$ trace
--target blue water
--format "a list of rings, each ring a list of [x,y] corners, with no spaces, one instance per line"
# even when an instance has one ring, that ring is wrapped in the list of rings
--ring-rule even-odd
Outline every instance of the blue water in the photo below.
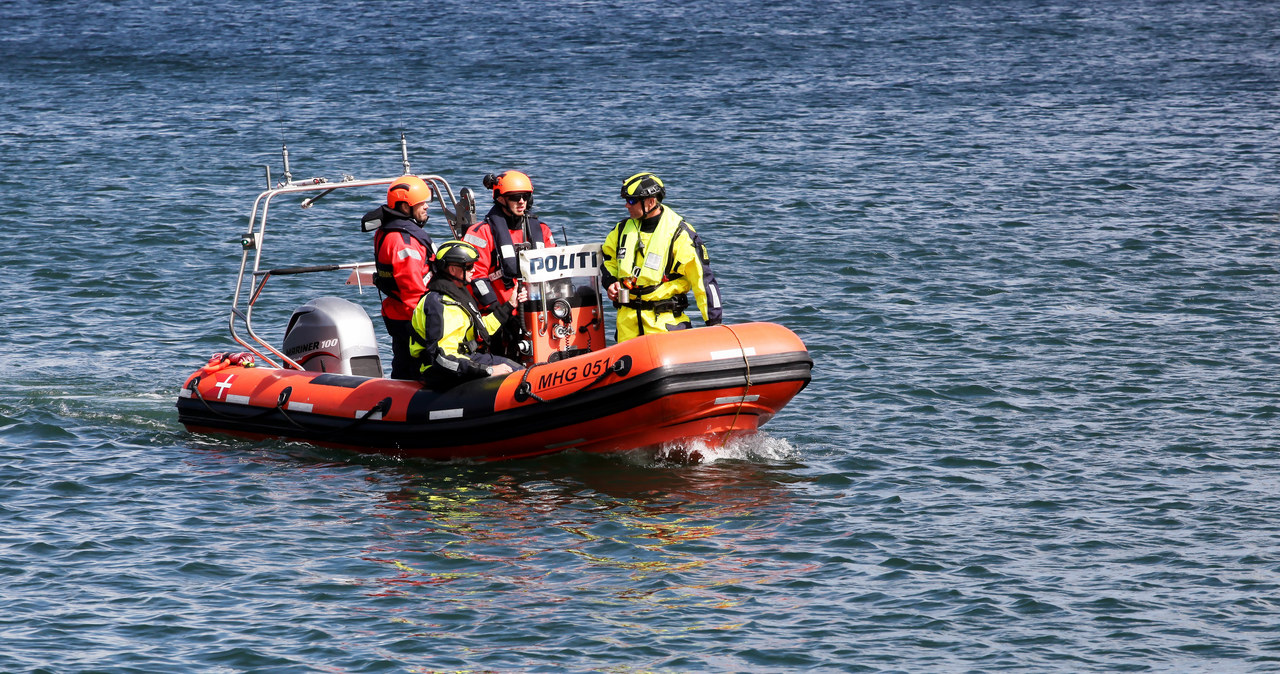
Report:
[[[0,2],[0,307],[0,622],[0,671],[1280,671],[1280,381],[1280,180],[1280,4],[1250,1],[711,3],[268,3]],[[413,168],[479,191],[482,174],[515,167],[533,176],[540,215],[575,242],[597,241],[624,212],[616,196],[622,177],[652,169],[667,181],[670,202],[708,241],[731,321],[774,320],[798,332],[815,357],[814,383],[759,434],[691,464],[648,456],[564,456],[486,466],[367,459],[292,443],[189,435],[172,407],[183,377],[231,343],[225,325],[249,207],[287,143],[295,178],[398,175],[403,131]],[[327,199],[272,236],[273,265],[367,260],[371,245],[355,224],[378,195]],[[273,280],[282,305],[254,317],[266,335],[278,337],[291,308],[315,294],[344,294],[376,314],[376,300],[329,280],[317,286]]]

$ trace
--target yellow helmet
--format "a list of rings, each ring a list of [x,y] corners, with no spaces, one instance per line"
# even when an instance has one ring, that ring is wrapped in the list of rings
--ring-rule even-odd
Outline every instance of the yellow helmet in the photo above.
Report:
[[[655,174],[648,172],[643,172],[634,175],[624,180],[621,191],[621,198],[628,199],[656,197],[660,203],[665,197],[665,187],[663,183]]]
[[[476,248],[469,243],[457,240],[451,240],[443,243],[436,250],[435,256],[437,271],[442,271],[448,265],[458,265],[464,267],[471,267],[479,258],[479,254]]]

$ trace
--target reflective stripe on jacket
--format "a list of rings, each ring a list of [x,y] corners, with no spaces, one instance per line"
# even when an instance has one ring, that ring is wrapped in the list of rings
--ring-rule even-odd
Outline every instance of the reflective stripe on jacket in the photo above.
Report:
[[[424,293],[431,274],[431,263],[434,259],[434,246],[426,232],[412,220],[397,212],[383,206],[383,223],[375,232],[374,238],[375,254],[375,285],[385,296],[382,303],[382,315],[395,320],[409,320],[414,310]]]

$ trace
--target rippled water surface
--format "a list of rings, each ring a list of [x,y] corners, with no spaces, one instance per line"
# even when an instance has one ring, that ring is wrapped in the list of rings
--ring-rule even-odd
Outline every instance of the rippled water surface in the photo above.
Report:
[[[1280,8],[1267,2],[1069,2],[627,3],[159,3],[0,3],[0,221],[4,226],[0,382],[0,671],[1254,671],[1280,669],[1280,501],[1276,500],[1280,275]],[[372,460],[291,443],[188,434],[172,407],[183,377],[230,343],[225,324],[248,208],[288,144],[295,178],[397,175],[404,131],[414,167],[479,191],[483,173],[517,167],[533,176],[541,215],[575,242],[597,241],[623,213],[615,194],[622,177],[650,169],[667,180],[670,202],[708,239],[730,321],[774,320],[800,333],[815,359],[814,383],[760,433],[692,464],[649,456],[561,456],[486,466]],[[379,194],[330,198],[273,235],[278,265],[366,260],[371,244],[355,225]],[[284,296],[346,293],[376,315],[376,297],[331,285],[280,285]],[[293,299],[256,322],[277,337]]]

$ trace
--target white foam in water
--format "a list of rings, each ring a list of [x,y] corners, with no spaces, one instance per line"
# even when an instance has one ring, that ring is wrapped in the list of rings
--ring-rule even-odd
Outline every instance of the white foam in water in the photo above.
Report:
[[[776,438],[764,433],[757,433],[749,435],[736,437],[719,447],[702,440],[667,443],[659,448],[656,456],[657,460],[685,463],[711,463],[721,460],[772,461],[785,461],[794,460],[799,457],[799,451],[783,438]]]

